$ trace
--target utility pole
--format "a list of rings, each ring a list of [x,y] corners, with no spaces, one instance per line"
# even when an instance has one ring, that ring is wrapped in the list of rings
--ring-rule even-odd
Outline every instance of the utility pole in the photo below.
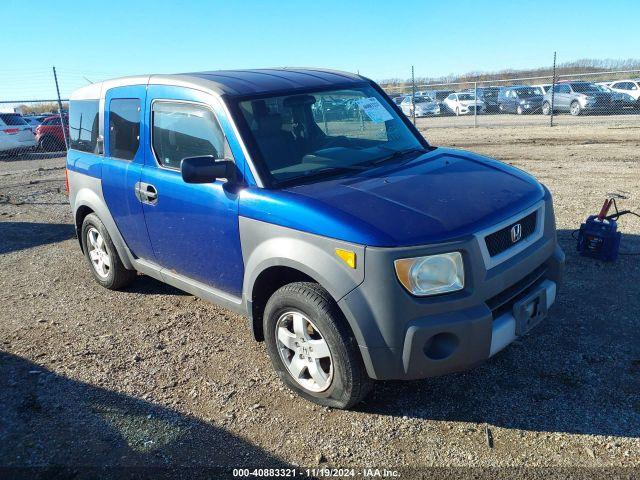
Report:
[[[412,118],[414,126],[416,125],[415,106],[415,92],[416,94],[415,87],[415,86],[414,65],[413,67],[413,64],[411,68],[412,82]]]
[[[53,72],[57,93],[58,104],[59,110],[59,114],[65,142],[65,148],[68,149],[69,145],[69,141],[67,133],[67,130],[64,118],[62,104],[59,87],[57,75],[55,66],[53,66]]]
[[[554,50],[553,65],[553,73],[551,91],[551,103],[550,120],[550,124],[551,128],[553,126],[554,108],[554,98],[556,79],[556,53]]]

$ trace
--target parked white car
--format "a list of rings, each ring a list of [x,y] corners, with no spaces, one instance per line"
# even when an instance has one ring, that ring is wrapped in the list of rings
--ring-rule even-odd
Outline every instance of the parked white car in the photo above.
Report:
[[[36,148],[36,143],[35,136],[31,127],[24,120],[20,114],[14,113],[0,113],[0,153],[16,151],[30,150]]]
[[[467,92],[455,92],[447,96],[443,102],[447,109],[456,115],[473,114],[475,113],[475,109],[477,108],[477,113],[483,113],[485,109],[485,103],[481,99],[477,99],[473,93]]]
[[[632,79],[630,80],[623,80],[612,82],[609,86],[613,91],[623,93],[632,96],[636,102],[640,102],[640,79]]]
[[[401,102],[400,107],[404,114],[411,117],[415,108],[415,116],[420,117],[431,116],[440,114],[440,106],[428,96],[421,95],[415,97],[415,103],[412,102],[412,96],[408,96]]]
[[[532,86],[537,89],[540,93],[541,95],[545,95],[550,88],[552,84],[537,84]]]

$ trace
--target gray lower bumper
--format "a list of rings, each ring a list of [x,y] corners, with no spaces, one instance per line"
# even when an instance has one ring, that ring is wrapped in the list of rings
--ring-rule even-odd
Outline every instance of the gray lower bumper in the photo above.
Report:
[[[493,321],[491,342],[489,356],[493,356],[515,340],[517,337],[517,319],[511,311],[500,316]],[[539,290],[544,290],[546,302],[546,311],[550,308],[555,301],[557,287],[555,282],[551,280],[546,280],[540,285]],[[537,291],[529,295],[537,294]]]
[[[522,252],[512,265],[506,262],[495,267],[498,272],[489,279],[484,278],[476,286],[474,298],[480,290],[482,301],[472,301],[473,297],[461,295],[422,300],[411,299],[397,305],[400,292],[384,297],[379,288],[369,297],[357,290],[346,296],[339,304],[350,322],[361,321],[360,336],[356,336],[368,374],[373,378],[381,380],[402,379],[406,380],[425,378],[468,369],[480,364],[500,351],[543,319],[554,302],[564,266],[564,253],[552,239],[541,239],[542,248]],[[397,335],[396,346],[380,337],[379,324],[389,328],[385,332],[387,338]],[[372,301],[377,302],[374,309],[367,310]],[[382,314],[388,321],[380,322]],[[475,258],[481,258],[478,251]]]

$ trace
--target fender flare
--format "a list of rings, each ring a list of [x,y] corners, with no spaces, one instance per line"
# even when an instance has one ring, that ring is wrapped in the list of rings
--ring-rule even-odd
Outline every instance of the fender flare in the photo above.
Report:
[[[243,284],[243,292],[244,302],[250,315],[251,306],[254,296],[254,287],[260,275],[272,267],[286,267],[297,270],[311,278],[328,291],[342,312],[357,340],[363,338],[359,326],[343,311],[339,303],[347,294],[357,288],[364,280],[365,247],[284,228],[290,234],[273,236],[268,234],[259,240],[247,249],[243,246],[245,257],[245,276]],[[335,248],[343,248],[356,253],[356,268],[351,270],[335,253]]]
[[[325,245],[320,245],[297,238],[276,237],[263,241],[254,249],[245,261],[245,275],[243,291],[247,298],[251,299],[254,286],[259,275],[270,267],[283,266],[295,269],[312,278],[327,290],[337,302],[364,281],[364,247],[326,239],[319,240],[323,243],[328,242],[336,244],[331,250],[335,248],[343,248],[355,251],[358,265],[355,270],[348,267],[334,254],[329,252]]]
[[[127,269],[134,270],[135,268],[132,261],[133,257],[129,250],[112,217],[107,206],[98,194],[89,188],[82,188],[76,193],[73,211],[74,217],[74,222],[77,226],[77,213],[80,208],[84,206],[92,210],[101,220],[108,232],[122,262]],[[82,232],[78,232],[79,237]]]

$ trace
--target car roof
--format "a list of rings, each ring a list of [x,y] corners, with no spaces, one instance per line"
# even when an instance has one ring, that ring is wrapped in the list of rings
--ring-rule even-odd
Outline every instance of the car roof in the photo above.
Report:
[[[362,84],[368,82],[367,78],[351,73],[333,70],[314,68],[266,68],[264,69],[228,70],[197,72],[167,75],[150,75],[125,77],[92,84],[76,91],[71,95],[71,100],[98,98],[111,88],[121,86],[147,84],[158,84],[201,88],[224,96],[243,96],[304,89],[329,87],[336,85]]]

